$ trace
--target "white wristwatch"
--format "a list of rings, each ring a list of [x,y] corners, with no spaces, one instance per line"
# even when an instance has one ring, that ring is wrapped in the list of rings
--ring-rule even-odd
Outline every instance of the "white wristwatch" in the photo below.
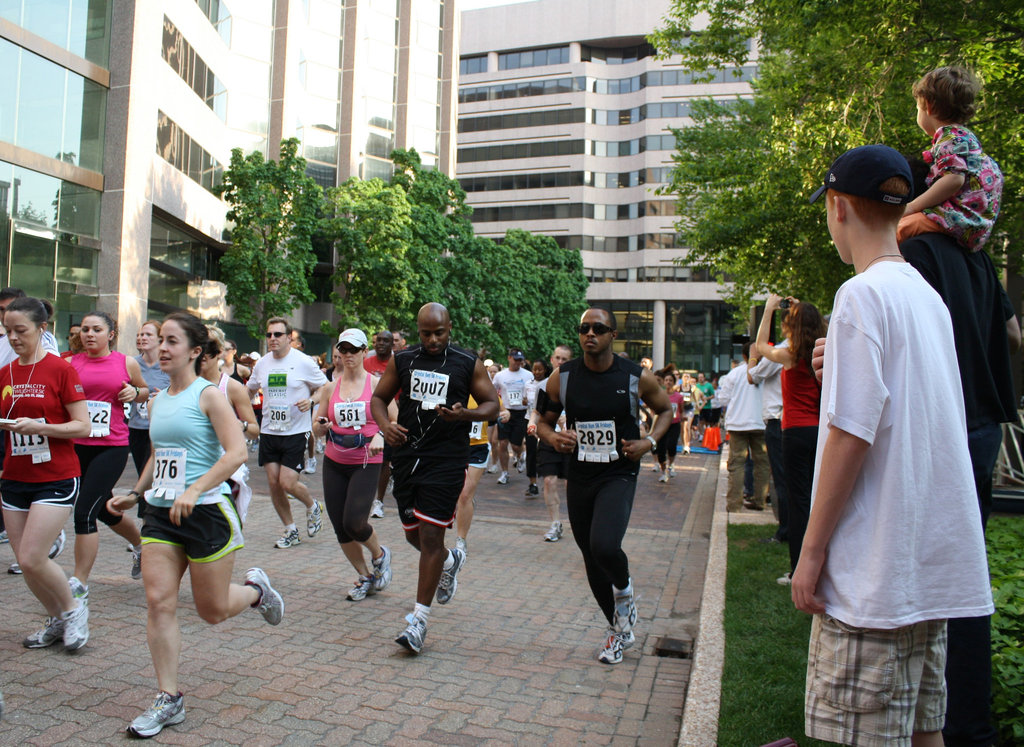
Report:
[[[652,451],[657,449],[657,441],[652,435],[648,435],[644,438],[647,440],[651,443],[652,449]]]

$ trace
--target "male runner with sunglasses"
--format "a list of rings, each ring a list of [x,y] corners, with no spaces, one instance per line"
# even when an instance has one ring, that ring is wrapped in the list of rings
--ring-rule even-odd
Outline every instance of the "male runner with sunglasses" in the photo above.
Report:
[[[299,500],[307,508],[307,533],[312,538],[322,529],[322,505],[312,498],[307,487],[299,479],[299,473],[303,472],[313,394],[328,381],[312,358],[292,348],[290,324],[282,316],[268,319],[266,333],[268,354],[261,357],[254,366],[246,387],[252,392],[263,390],[263,417],[260,436],[259,464],[266,469],[272,503],[285,528],[284,534],[274,546],[283,550],[298,544],[300,540],[289,502],[289,494]]]
[[[611,345],[617,334],[615,317],[605,309],[591,308],[583,314],[578,330],[583,356],[558,366],[546,382],[547,401],[537,427],[537,436],[560,453],[571,454],[567,484],[567,512],[575,541],[582,552],[590,587],[611,628],[597,660],[607,664],[621,663],[624,650],[634,645],[637,614],[628,560],[621,546],[630,516],[640,462],[643,455],[652,450],[671,424],[671,402],[651,371],[615,354]],[[641,399],[656,417],[651,433],[645,438],[640,437],[638,418]],[[553,429],[564,406],[567,426],[558,432]]]

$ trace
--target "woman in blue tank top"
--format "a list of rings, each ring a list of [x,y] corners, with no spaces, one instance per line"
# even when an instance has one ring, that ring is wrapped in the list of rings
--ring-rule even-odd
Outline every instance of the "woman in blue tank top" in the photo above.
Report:
[[[161,369],[169,375],[170,385],[150,403],[152,454],[132,492],[110,499],[110,509],[121,512],[145,497],[142,566],[148,608],[147,637],[160,690],[153,704],[127,728],[131,734],[150,738],[167,726],[184,721],[183,698],[178,688],[178,659],[180,635],[176,612],[181,579],[186,570],[191,574],[194,601],[200,617],[213,625],[253,607],[273,626],[280,622],[285,607],[261,568],[248,569],[244,586],[231,583],[235,551],[243,546],[240,524],[225,481],[247,459],[243,434],[227,401],[215,385],[198,376],[202,355],[209,340],[207,328],[193,315],[177,312],[168,316],[161,329],[159,355]]]

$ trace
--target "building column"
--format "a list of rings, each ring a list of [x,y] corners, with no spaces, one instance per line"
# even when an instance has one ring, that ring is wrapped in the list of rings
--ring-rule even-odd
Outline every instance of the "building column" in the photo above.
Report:
[[[653,305],[652,355],[654,370],[658,370],[662,368],[666,365],[665,357],[666,343],[666,304],[664,300],[654,300]]]

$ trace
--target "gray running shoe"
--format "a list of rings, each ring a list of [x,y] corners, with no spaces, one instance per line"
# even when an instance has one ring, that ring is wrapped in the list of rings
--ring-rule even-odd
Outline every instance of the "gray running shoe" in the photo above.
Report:
[[[604,645],[597,658],[600,662],[612,665],[620,663],[623,659],[623,652],[633,646],[635,639],[633,632],[619,633],[612,629],[609,632]]]
[[[47,617],[43,628],[24,639],[22,643],[23,646],[31,649],[48,647],[59,641],[63,642],[64,622],[60,617]]]
[[[349,601],[359,601],[363,599],[374,592],[374,576],[360,576],[346,596]]]
[[[148,738],[157,735],[164,727],[181,723],[185,718],[185,712],[182,695],[173,696],[161,691],[157,696],[152,705],[126,728],[127,732],[137,737]]]
[[[246,584],[256,587],[262,593],[256,608],[269,624],[276,625],[280,623],[284,613],[284,603],[280,594],[271,586],[266,573],[261,568],[249,568],[246,573]]]
[[[314,537],[322,530],[322,521],[323,507],[320,501],[314,501],[313,507],[307,511],[307,533],[309,537]]]
[[[391,582],[392,578],[391,562],[392,556],[391,551],[385,546],[381,546],[382,555],[379,559],[372,560],[373,574],[373,591],[377,592],[385,590]]]
[[[289,532],[287,532],[275,543],[274,547],[278,549],[286,549],[299,544],[301,540],[297,529],[294,529]]]
[[[9,543],[9,538],[6,529],[1,531],[0,532],[0,544],[5,544]]]
[[[76,577],[73,576],[69,578],[68,582],[71,593],[74,598],[82,600],[88,605],[89,591],[89,587],[85,585]]]
[[[548,542],[558,542],[561,538],[563,533],[561,521],[553,521],[549,530],[544,536],[544,540]]]
[[[425,621],[410,614],[405,619],[410,623],[401,634],[395,639],[396,643],[400,644],[414,654],[418,654],[422,649],[425,637],[426,627]]]
[[[451,567],[447,570],[443,570],[438,585],[436,593],[436,599],[439,604],[447,604],[455,594],[457,589],[457,573],[465,562],[466,554],[458,548],[454,548],[449,551],[453,560]]]
[[[49,559],[53,559],[62,553],[66,543],[66,532],[62,529],[57,537],[54,541],[48,554]]]
[[[526,467],[526,456],[524,452],[518,459],[516,464],[516,468],[519,473],[524,472]]]
[[[81,648],[87,643],[89,636],[88,622],[89,610],[87,603],[83,600],[78,600],[78,604],[75,609],[62,614],[62,620],[64,625],[63,636],[65,651],[75,651]]]
[[[637,611],[634,597],[634,593],[631,591],[627,593],[614,593],[614,600],[615,607],[613,615],[613,627],[617,633],[627,633],[631,631],[637,620]],[[630,580],[630,589],[632,589],[632,584]]]
[[[138,580],[142,578],[141,559],[142,546],[140,545],[136,548],[132,548],[132,565],[130,574],[132,579]]]
[[[383,518],[384,514],[384,508],[383,504],[380,500],[374,499],[371,508],[370,516],[373,518]]]
[[[16,562],[11,564],[8,568],[7,573],[14,575],[22,575],[22,571],[19,563]]]

